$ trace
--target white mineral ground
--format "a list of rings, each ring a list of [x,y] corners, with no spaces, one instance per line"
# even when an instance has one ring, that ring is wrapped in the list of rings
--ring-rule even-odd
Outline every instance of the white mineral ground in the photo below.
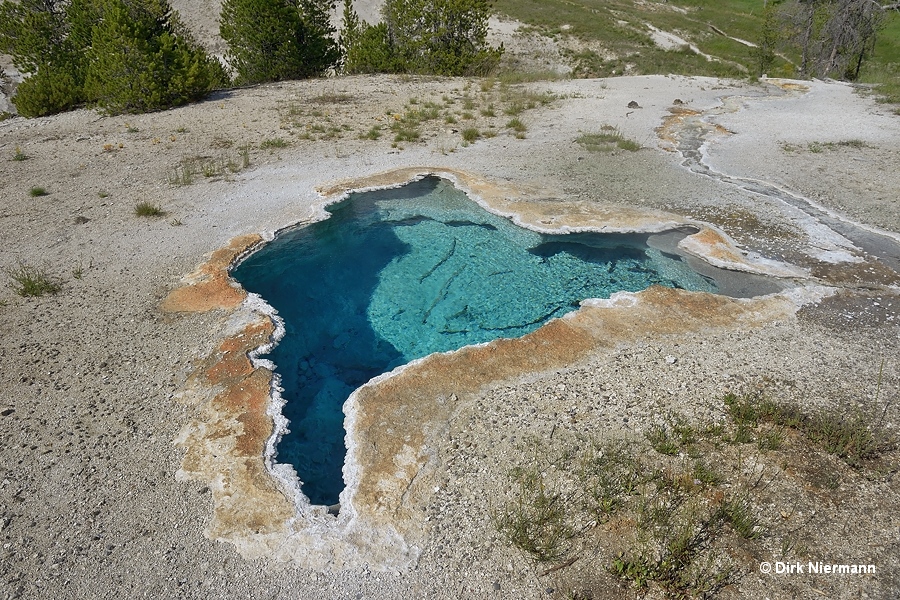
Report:
[[[721,419],[724,392],[773,385],[783,397],[812,405],[873,407],[881,362],[880,401],[896,397],[900,375],[899,275],[845,245],[830,255],[826,234],[797,209],[689,171],[671,149],[678,127],[662,128],[676,99],[721,127],[702,150],[707,166],[721,173],[773,183],[844,218],[878,230],[900,231],[899,118],[842,83],[805,82],[806,92],[767,84],[662,76],[536,83],[531,88],[561,96],[550,105],[525,112],[526,140],[499,128],[498,135],[463,147],[459,134],[436,126],[419,142],[392,149],[390,134],[375,142],[356,137],[412,99],[458,94],[467,80],[379,76],[282,83],[226,92],[200,104],[148,115],[106,117],[84,110],[37,120],[12,119],[0,123],[0,229],[4,247],[0,266],[41,265],[64,282],[61,294],[26,300],[0,287],[0,457],[0,598],[426,598],[558,597],[525,557],[505,543],[490,524],[492,502],[506,493],[508,471],[522,459],[515,438],[571,430],[600,436],[644,431],[660,414],[675,410],[694,419]],[[351,452],[340,528],[323,516],[301,512],[265,470],[253,471],[264,450],[244,462],[248,480],[269,491],[255,523],[246,518],[232,460],[249,421],[217,419],[210,391],[189,378],[231,336],[261,321],[252,307],[181,314],[162,311],[159,305],[212,252],[242,234],[269,236],[283,227],[320,216],[327,189],[339,194],[341,182],[385,182],[386,172],[423,167],[452,174],[488,204],[538,228],[598,226],[657,221],[711,224],[692,251],[743,264],[793,269],[797,289],[776,296],[741,301],[660,291],[597,301],[530,338],[427,359],[358,392],[347,406]],[[898,590],[900,490],[894,475],[836,491],[823,510],[840,528],[816,530],[817,542],[843,557],[874,557],[878,564],[877,596]],[[347,94],[351,99],[305,121],[329,118],[352,129],[340,139],[304,140],[284,129],[286,108],[323,95]],[[251,145],[249,169],[180,186],[168,183],[183,158],[234,159],[243,144]],[[732,597],[819,597],[807,583],[767,578],[751,571],[729,592]],[[590,153],[573,140],[609,124],[644,147],[636,152]],[[398,423],[412,424],[399,443],[389,437],[370,401],[380,393],[388,404],[398,397]],[[817,581],[833,597],[859,597],[872,580]],[[159,203],[167,214],[157,220],[134,216],[136,202]],[[737,111],[715,113],[724,96],[744,96]],[[260,151],[260,143],[275,136],[292,141],[289,147]],[[862,141],[810,153],[809,143]],[[884,420],[895,431],[899,415],[894,401]],[[398,444],[398,451],[385,456],[382,441]],[[46,187],[48,196],[30,197],[32,186]],[[30,158],[13,162],[16,147]],[[186,449],[194,467],[183,469]]]

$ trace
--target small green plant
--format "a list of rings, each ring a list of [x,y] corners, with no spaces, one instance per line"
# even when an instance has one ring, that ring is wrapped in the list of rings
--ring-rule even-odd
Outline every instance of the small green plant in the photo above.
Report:
[[[639,485],[647,481],[650,477],[640,463],[634,457],[634,448],[624,442],[618,444],[594,445],[582,461],[577,473],[579,482],[584,492],[584,504],[586,509],[592,513],[598,523],[602,523],[623,506],[636,491]]]
[[[512,118],[505,126],[517,133],[524,133],[527,129],[526,125],[518,118]]]
[[[762,528],[760,524],[759,518],[755,513],[748,497],[745,493],[735,497],[728,499],[720,508],[723,519],[728,522],[737,534],[745,539],[757,539],[762,533]]]
[[[514,546],[530,554],[537,562],[548,562],[558,560],[565,555],[566,542],[573,537],[574,533],[566,521],[565,500],[560,493],[550,489],[546,486],[541,475],[536,469],[515,469],[512,474],[514,482],[517,486],[515,501],[493,516],[494,525]]]
[[[98,190],[97,194],[99,198],[103,199],[109,197],[109,193],[107,191],[103,190]]]
[[[279,149],[284,148],[289,146],[289,142],[279,137],[265,139],[260,145],[260,149]]]
[[[767,431],[761,432],[757,438],[757,447],[762,451],[777,450],[781,448],[785,440],[785,433],[783,429],[778,426]]]
[[[616,128],[607,125],[602,127],[600,133],[583,134],[574,140],[590,152],[611,152],[617,148],[623,150],[632,152],[642,149],[639,144],[631,140],[626,139]]]
[[[77,280],[78,280],[82,279],[84,272],[83,266],[80,264],[73,269],[72,274],[73,278]]]
[[[722,475],[701,460],[698,460],[694,462],[692,470],[692,475],[694,479],[704,485],[710,486],[719,485],[723,480]]]
[[[39,197],[48,195],[47,191],[44,187],[37,186],[31,187],[29,193],[31,197]]]
[[[134,211],[137,216],[144,217],[158,217],[165,214],[161,207],[148,201],[143,201],[136,204]]]
[[[395,131],[394,143],[406,142],[416,142],[420,140],[421,134],[418,128],[400,124],[400,126],[391,128]]]
[[[59,281],[44,268],[31,265],[20,261],[17,266],[6,270],[7,275],[11,281],[12,288],[17,295],[24,297],[37,297],[55,294],[61,291],[62,287]]]
[[[470,127],[463,130],[461,133],[463,140],[469,143],[476,141],[482,135],[477,128]]]
[[[125,124],[127,133],[136,133],[140,131],[140,129],[126,122]]]
[[[481,115],[487,117],[496,117],[496,112],[494,107],[491,103],[486,107],[481,109],[480,112]]]
[[[242,161],[242,168],[247,169],[250,165],[250,149],[249,144],[245,144],[239,148],[239,155]]]
[[[770,399],[754,394],[739,396],[728,393],[724,398],[726,409],[736,424],[735,443],[745,443],[763,438],[768,434],[757,435],[756,431],[760,423],[764,422],[802,432],[809,441],[829,453],[837,456],[853,467],[859,467],[864,460],[875,458],[884,451],[895,446],[896,442],[876,426],[875,420],[859,413],[847,415],[831,411],[824,411],[813,414],[804,413],[797,405],[775,403]],[[772,444],[773,440],[769,439],[762,442],[761,447]],[[740,432],[741,440],[736,440]]]
[[[19,146],[16,146],[15,149],[12,160],[17,161],[25,161],[30,157],[23,152]]]
[[[194,173],[190,164],[186,162],[183,162],[175,167],[173,171],[169,176],[168,180],[171,185],[185,186],[193,184],[193,177]]]
[[[688,448],[696,442],[698,437],[698,431],[680,415],[676,415],[668,420],[667,424],[658,424],[651,427],[644,435],[656,452],[667,455],[675,455]]]
[[[360,139],[378,140],[381,136],[381,128],[377,125],[372,127],[369,131],[365,133],[360,135]]]
[[[203,161],[200,166],[200,170],[204,177],[209,178],[216,176],[221,172],[219,165],[212,161]]]

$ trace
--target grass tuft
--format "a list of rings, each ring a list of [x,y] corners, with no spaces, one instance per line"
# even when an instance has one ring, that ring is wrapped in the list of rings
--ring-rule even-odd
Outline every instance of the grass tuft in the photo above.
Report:
[[[135,209],[134,210],[136,215],[142,217],[158,217],[164,215],[165,213],[160,206],[147,201],[142,201],[135,205]]]
[[[289,146],[289,142],[279,137],[265,139],[260,145],[260,149],[278,149],[285,148]]]
[[[30,188],[29,193],[31,197],[40,197],[48,195],[49,193],[44,187],[36,186]]]
[[[33,266],[20,261],[17,266],[6,270],[7,275],[11,281],[12,288],[17,295],[24,297],[37,297],[55,294],[61,291],[62,287],[59,281],[48,272],[45,268]]]
[[[369,131],[360,135],[360,139],[378,140],[381,136],[380,126],[375,125]]]
[[[789,404],[780,404],[756,394],[741,395],[727,394],[724,398],[726,409],[736,424],[735,443],[746,443],[756,439],[761,449],[777,449],[784,440],[783,432],[773,434],[770,430],[757,435],[757,428],[764,423],[800,431],[812,443],[825,451],[842,459],[851,466],[858,467],[866,460],[873,459],[897,444],[877,426],[874,418],[869,418],[861,414],[847,415],[831,411],[824,411],[813,414],[806,413],[797,406]],[[739,432],[742,439],[737,439]]]
[[[619,149],[634,152],[641,149],[640,144],[631,140],[625,138],[618,129],[608,125],[602,127],[600,132],[580,135],[575,141],[587,150],[591,152],[611,152],[618,148]]]
[[[523,133],[527,131],[527,126],[518,118],[512,118],[505,126],[510,129],[517,133]]]
[[[549,562],[558,560],[566,554],[566,542],[573,537],[574,533],[567,523],[564,500],[561,493],[550,489],[546,486],[540,473],[535,468],[523,469],[519,468],[513,471],[512,476],[517,487],[515,501],[493,516],[494,524],[498,531],[506,537],[512,545],[527,553],[538,562]]]

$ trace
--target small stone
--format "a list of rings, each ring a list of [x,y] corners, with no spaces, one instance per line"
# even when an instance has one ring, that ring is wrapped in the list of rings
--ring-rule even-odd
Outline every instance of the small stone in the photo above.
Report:
[[[674,364],[677,362],[677,358],[671,355],[667,355],[665,358],[665,362],[668,364]]]
[[[502,588],[501,587],[500,583],[495,581],[493,584],[493,587],[494,591],[498,591]]]

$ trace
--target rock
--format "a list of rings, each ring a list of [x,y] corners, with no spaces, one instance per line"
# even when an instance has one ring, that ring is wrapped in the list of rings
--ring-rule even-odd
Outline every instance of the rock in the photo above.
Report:
[[[637,102],[632,100],[628,103],[627,107],[630,108],[634,109],[638,109],[642,108]]]

